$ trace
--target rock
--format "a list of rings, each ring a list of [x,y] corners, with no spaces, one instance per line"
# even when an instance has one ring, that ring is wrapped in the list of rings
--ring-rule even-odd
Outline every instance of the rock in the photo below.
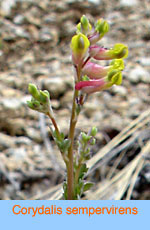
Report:
[[[20,114],[20,118],[18,118],[8,119],[4,128],[5,129],[6,129],[8,133],[12,136],[22,136],[26,135],[26,124],[25,119],[22,118],[23,115],[21,115],[21,112]],[[19,111],[18,112],[19,114]]]
[[[4,14],[5,15],[10,15],[12,7],[15,6],[16,2],[16,0],[15,1],[13,0],[2,0],[1,5],[2,11]]]
[[[150,171],[145,173],[145,177],[148,183],[150,183]]]
[[[1,133],[0,134],[0,151],[4,151],[3,150],[11,147],[14,146],[14,141],[13,137],[11,137],[8,135]]]
[[[26,38],[26,39],[30,39],[30,37],[29,33],[25,31],[22,27],[17,27],[13,29],[15,30],[14,31],[17,37]]]
[[[3,40],[6,41],[17,40],[17,38],[21,38],[30,39],[30,34],[26,31],[25,30],[23,27],[15,25],[11,22],[7,20],[4,20],[2,24],[3,36]]]
[[[54,99],[59,97],[59,96],[64,94],[67,89],[67,83],[64,79],[63,76],[59,75],[55,76],[47,78],[41,80],[41,83],[42,89],[45,89],[49,91],[52,99],[53,97]]]
[[[39,41],[42,42],[47,42],[53,40],[53,37],[49,28],[45,27],[44,27],[40,30],[39,37]]]
[[[32,142],[28,137],[22,136],[21,137],[17,137],[15,143],[18,145],[27,145],[27,146],[32,144]]]
[[[107,119],[107,123],[105,120],[106,126],[110,125],[111,127],[116,129],[117,130],[121,130],[121,128],[123,125],[123,121],[119,115],[117,114],[112,114],[111,118],[108,120]]]
[[[120,5],[123,6],[127,6],[132,7],[137,5],[138,3],[138,1],[136,0],[120,0]]]
[[[138,82],[143,81],[145,83],[150,83],[150,75],[144,68],[139,66],[140,67],[136,67],[136,68],[131,70],[128,76],[128,80],[129,79],[131,83],[140,83]]]
[[[60,106],[60,101],[58,100],[53,99],[52,101],[51,99],[51,102],[52,108],[58,110]]]
[[[150,81],[150,76],[149,72],[145,70],[144,72],[143,70],[143,75],[141,75],[141,81],[144,83],[148,83],[149,85]]]
[[[10,157],[11,156],[13,156],[14,159],[16,159],[16,164],[18,160],[26,159],[24,158],[27,156],[27,152],[24,147],[19,147],[21,148],[9,148],[6,153],[6,155]]]
[[[133,71],[132,69],[128,75],[127,76],[129,77],[127,77],[131,83],[139,83],[140,81],[141,76],[139,74],[139,70],[137,69],[133,69]]]
[[[95,98],[95,99],[91,101],[87,101],[84,106],[84,110],[85,116],[89,118],[94,117],[95,114],[99,107],[99,111],[100,109],[101,111],[100,104],[97,98]]]
[[[140,98],[134,97],[130,98],[129,98],[128,102],[129,100],[129,106],[133,107],[135,105],[140,105],[142,101],[141,102]]]
[[[47,24],[52,24],[53,25],[58,23],[56,14],[53,13],[55,12],[51,12],[51,14],[49,15],[45,15],[44,18],[44,22]]]
[[[92,4],[99,5],[101,2],[101,0],[88,0],[89,3],[94,3]]]
[[[27,127],[26,134],[27,136],[36,142],[41,143],[42,142],[42,138],[38,129],[37,131],[36,129],[31,127]]]
[[[16,15],[14,18],[13,22],[17,25],[22,25],[24,23],[25,17],[22,15]]]
[[[3,54],[3,51],[1,49],[0,52],[0,58]]]
[[[126,88],[124,86],[120,86],[114,85],[112,89],[112,93],[113,91],[114,93],[119,95],[122,96],[127,96],[127,92],[128,93]]]
[[[16,98],[3,98],[3,100],[1,102],[5,108],[6,109],[16,110],[17,109],[21,107],[22,103],[20,99]]]
[[[144,66],[149,66],[150,68],[150,58],[148,57],[143,57],[140,59],[140,63]]]

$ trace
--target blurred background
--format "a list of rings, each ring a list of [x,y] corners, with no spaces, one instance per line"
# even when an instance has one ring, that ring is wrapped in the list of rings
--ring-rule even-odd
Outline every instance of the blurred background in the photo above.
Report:
[[[0,199],[59,199],[61,195],[61,184],[65,176],[64,165],[58,150],[53,141],[48,127],[49,121],[42,115],[27,108],[26,102],[30,97],[27,91],[28,83],[35,83],[39,88],[49,90],[56,119],[62,131],[67,135],[69,123],[73,84],[73,72],[70,54],[70,41],[76,30],[75,26],[79,22],[80,18],[84,13],[92,23],[103,16],[110,24],[110,30],[100,42],[101,46],[111,47],[116,43],[123,43],[129,46],[129,56],[125,61],[125,69],[123,73],[123,85],[115,86],[109,90],[91,95],[85,105],[77,126],[76,137],[80,130],[88,131],[93,124],[98,127],[97,142],[91,153],[93,157],[89,163],[91,170],[88,176],[95,184],[93,190],[86,194],[82,199],[150,199],[150,107],[150,0],[76,0],[0,0]]]

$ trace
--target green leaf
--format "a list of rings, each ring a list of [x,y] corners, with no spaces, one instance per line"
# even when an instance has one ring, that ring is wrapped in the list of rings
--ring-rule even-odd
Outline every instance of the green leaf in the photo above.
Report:
[[[66,140],[62,141],[62,148],[63,152],[69,151],[68,150],[70,146],[70,142],[71,143],[69,139],[64,139]]]
[[[55,138],[57,140],[61,142],[64,140],[64,134],[62,132],[60,136],[58,133],[57,131],[56,133],[56,129],[53,133],[53,135]]]
[[[83,192],[90,190],[93,185],[93,183],[89,182],[88,182],[84,184]]]
[[[85,76],[82,76],[82,81],[89,81],[90,79],[87,75],[83,75]]]
[[[85,163],[83,163],[80,169],[79,176],[79,180],[84,178],[85,174],[87,173],[88,169]]]
[[[65,136],[63,132],[62,131],[60,135],[62,139],[63,140]]]

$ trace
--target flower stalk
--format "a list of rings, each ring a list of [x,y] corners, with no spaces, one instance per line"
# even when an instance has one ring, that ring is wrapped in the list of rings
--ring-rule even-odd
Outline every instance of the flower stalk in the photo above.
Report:
[[[52,127],[50,127],[54,140],[57,145],[59,150],[66,165],[67,176],[63,186],[63,197],[67,200],[75,200],[80,199],[84,192],[90,189],[93,183],[85,181],[85,177],[88,170],[86,163],[91,157],[90,151],[92,145],[94,145],[96,141],[95,136],[98,128],[94,127],[87,133],[81,132],[76,142],[75,141],[75,136],[76,126],[80,112],[88,95],[97,92],[108,89],[114,85],[120,85],[122,82],[122,72],[124,68],[124,64],[123,60],[128,56],[128,49],[126,45],[118,43],[113,46],[113,48],[105,48],[95,44],[102,39],[105,34],[109,31],[109,26],[106,20],[100,18],[95,24],[94,29],[85,15],[83,15],[78,23],[76,33],[72,38],[70,47],[72,52],[72,62],[75,69],[74,84],[74,89],[72,103],[72,108],[68,133],[67,137],[61,132],[56,120],[51,105],[50,95],[48,91],[44,90],[38,90],[34,84],[29,84],[28,90],[31,95],[31,100],[27,102],[28,107],[44,114],[49,117]],[[98,61],[103,60],[111,60],[108,66],[102,66],[99,64],[94,62],[94,60]]]

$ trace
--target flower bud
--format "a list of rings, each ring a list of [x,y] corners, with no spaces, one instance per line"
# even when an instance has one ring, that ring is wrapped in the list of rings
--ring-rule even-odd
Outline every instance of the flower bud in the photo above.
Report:
[[[91,23],[90,25],[89,21],[85,15],[83,15],[80,20],[80,22],[77,26],[77,33],[81,33],[85,34],[85,35],[89,33],[92,28]]]
[[[91,139],[91,136],[89,136],[85,133],[83,132],[81,133],[82,139],[82,141],[86,143],[87,142]]]
[[[105,19],[100,19],[96,22],[95,27],[95,32],[88,37],[91,45],[92,45],[99,41],[109,30],[109,26],[107,22],[108,21],[103,20]]]
[[[88,39],[84,34],[80,33],[77,35],[73,36],[71,43],[72,55],[72,57],[74,64],[79,65],[77,64],[82,64],[82,60],[84,59],[86,55],[90,44]]]
[[[50,98],[49,92],[46,90],[42,91],[41,89],[40,92],[40,101],[43,103],[47,103]]]
[[[95,137],[97,133],[97,129],[94,125],[94,127],[92,127],[90,134],[91,136]]]
[[[96,22],[95,29],[99,34],[101,39],[109,30],[109,25],[106,20],[102,19],[100,19]]]
[[[39,100],[40,96],[39,92],[37,88],[34,84],[30,83],[29,82],[28,89],[29,92],[33,97],[34,98],[36,99]]]
[[[50,113],[51,115],[52,116],[53,116],[53,112],[51,107],[50,98],[49,92],[46,90],[38,90],[36,86],[35,85],[30,83],[28,87],[29,92],[32,96],[31,101],[27,101],[27,103],[28,107],[39,112],[46,114]]]
[[[95,145],[96,141],[96,139],[94,138],[92,138],[90,144],[91,145]]]
[[[27,101],[27,104],[30,109],[39,111],[39,109],[41,106],[40,107],[40,102],[35,100],[35,99],[32,98],[31,101]]]

